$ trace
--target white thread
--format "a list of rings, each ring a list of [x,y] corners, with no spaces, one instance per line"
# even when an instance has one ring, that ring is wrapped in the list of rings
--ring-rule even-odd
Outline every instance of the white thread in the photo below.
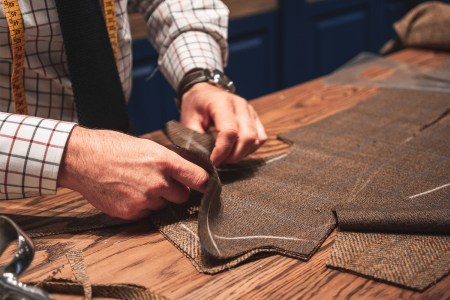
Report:
[[[450,183],[448,183],[430,190],[414,195],[409,197],[409,199],[411,199],[427,194],[431,193],[446,187],[450,186]]]

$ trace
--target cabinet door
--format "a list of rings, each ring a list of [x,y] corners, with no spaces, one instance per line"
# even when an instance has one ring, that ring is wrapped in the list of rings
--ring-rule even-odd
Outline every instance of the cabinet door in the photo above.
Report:
[[[375,24],[379,16],[377,9],[371,5],[372,1],[368,0],[334,0],[312,1],[284,0],[281,5],[283,50],[282,55],[283,62],[282,83],[284,88],[328,73],[341,65],[362,51],[375,51],[380,42],[380,31]]]
[[[230,22],[229,35],[229,64],[225,71],[235,83],[239,95],[247,99],[255,98],[274,91],[279,87],[278,82],[278,71],[276,62],[277,56],[276,51],[277,47],[276,38],[276,14],[272,12],[255,16],[247,17],[234,20]]]

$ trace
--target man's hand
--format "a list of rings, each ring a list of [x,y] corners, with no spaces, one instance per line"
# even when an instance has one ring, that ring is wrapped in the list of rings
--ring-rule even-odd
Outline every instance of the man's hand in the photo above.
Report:
[[[164,147],[149,140],[136,138],[112,131],[87,129],[80,127],[75,127],[68,142],[58,176],[58,186],[66,187],[79,192],[95,207],[112,216],[130,220],[145,217],[151,210],[157,210],[165,206],[168,201],[175,203],[184,203],[188,198],[191,188],[204,193],[208,179],[208,175],[206,171]]]
[[[212,125],[216,126],[217,134],[216,144],[211,155],[211,160],[216,166],[222,163],[236,163],[255,151],[268,139],[263,126],[252,106],[244,99],[234,94],[227,92],[220,88],[208,83],[198,83],[191,88],[183,95],[181,111],[181,123],[187,127],[196,131],[203,133]]]

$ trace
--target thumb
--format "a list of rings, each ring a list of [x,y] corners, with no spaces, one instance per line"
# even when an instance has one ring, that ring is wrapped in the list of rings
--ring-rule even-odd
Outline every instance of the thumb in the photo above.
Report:
[[[171,172],[170,176],[177,181],[187,186],[188,187],[203,193],[206,191],[207,186],[209,178],[209,174],[202,168],[195,164],[187,160],[176,154],[177,158],[172,160],[172,165]]]

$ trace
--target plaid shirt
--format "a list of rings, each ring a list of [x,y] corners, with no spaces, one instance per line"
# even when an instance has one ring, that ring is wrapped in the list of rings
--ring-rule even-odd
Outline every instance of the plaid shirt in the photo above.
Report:
[[[12,54],[7,23],[2,5],[0,3],[0,199],[13,199],[52,193],[56,192],[58,171],[66,143],[77,119],[67,62],[58,17],[54,0],[31,1],[19,0],[24,23],[26,40],[26,56],[24,70],[26,97],[30,116],[15,115],[11,91]],[[131,69],[132,65],[130,28],[128,23],[127,6],[142,13],[146,17],[150,41],[159,53],[159,65],[162,72],[175,89],[185,73],[194,68],[222,69],[227,60],[227,37],[228,9],[222,2],[214,0],[132,0],[115,0],[119,43],[118,68],[124,91],[128,99],[131,89]]]

